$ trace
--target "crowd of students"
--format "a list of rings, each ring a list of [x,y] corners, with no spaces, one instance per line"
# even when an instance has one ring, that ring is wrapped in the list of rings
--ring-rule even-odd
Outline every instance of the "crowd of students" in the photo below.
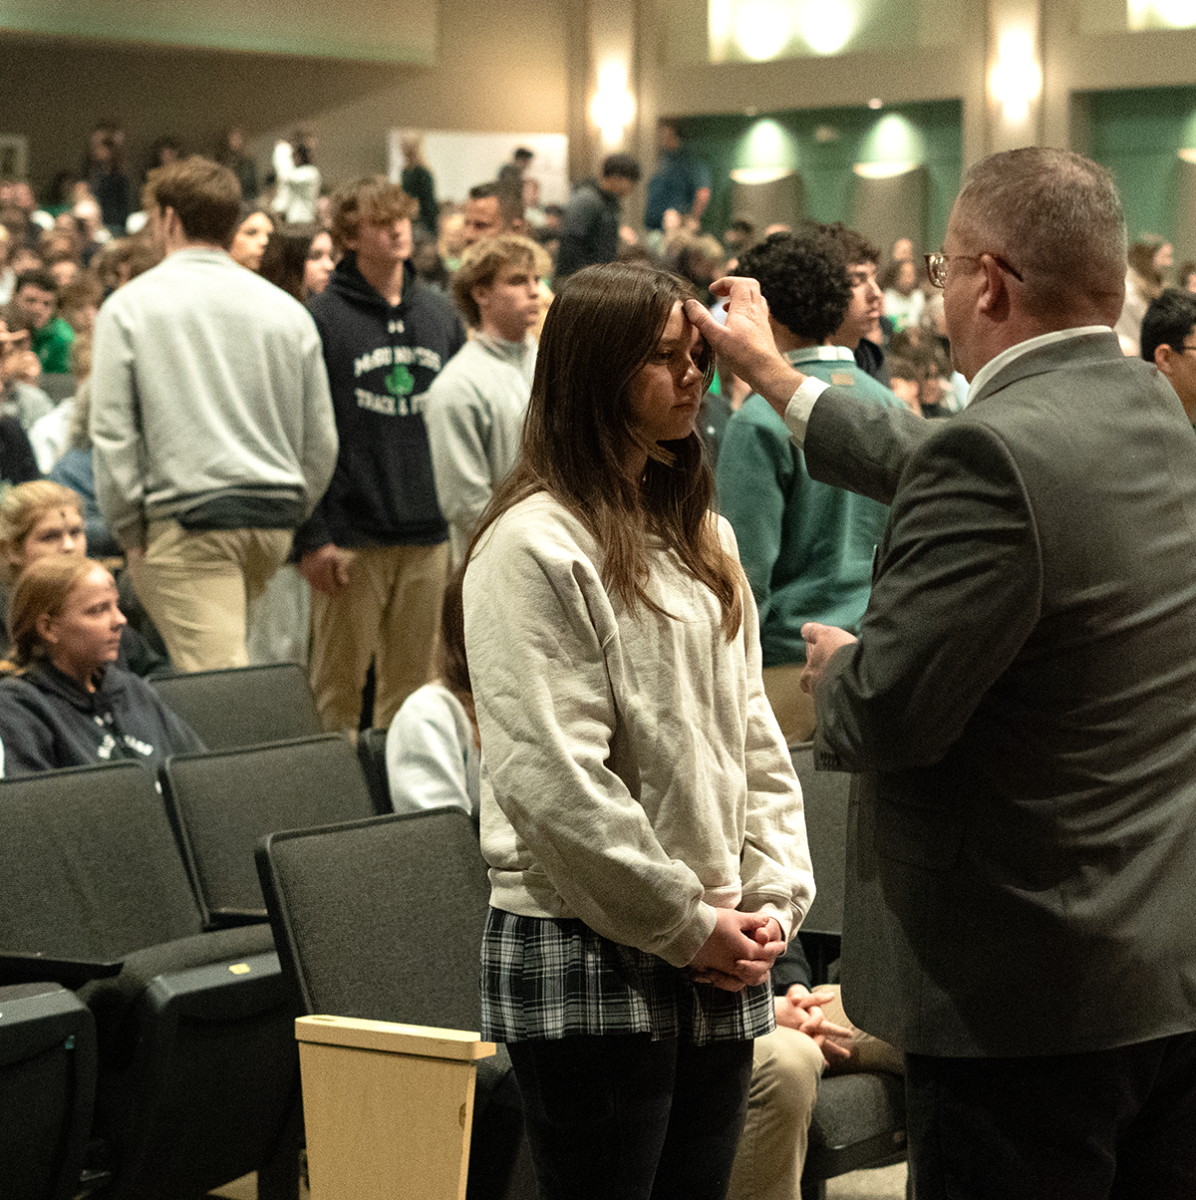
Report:
[[[7,775],[129,756],[150,765],[200,743],[156,698],[144,675],[310,653],[314,691],[328,728],[389,727],[387,763],[396,810],[457,802],[481,822],[482,845],[504,883],[487,943],[488,1032],[513,1044],[525,1092],[584,1071],[649,1107],[605,1131],[635,1189],[662,1166],[689,1195],[788,1196],[796,1191],[817,1078],[827,1063],[857,1062],[859,1045],[832,992],[816,991],[796,946],[778,966],[775,1003],[768,979],[812,894],[795,777],[761,681],[756,608],[741,579],[729,525],[711,519],[718,438],[746,391],[709,356],[680,311],[689,294],[717,308],[709,287],[757,238],[744,219],[721,241],[698,230],[709,192],[700,169],[668,130],[649,193],[662,212],[646,238],[626,226],[618,204],[640,178],[636,161],[618,154],[560,210],[539,207],[529,152],[522,150],[459,205],[439,204],[416,138],[405,141],[407,191],[376,176],[323,187],[310,135],[278,144],[264,190],[236,132],[215,161],[189,158],[169,138],[157,147],[138,213],[119,130],[103,128],[92,141],[89,171],[54,212],[19,184],[0,191],[4,417],[26,459],[0,509],[11,645],[0,690],[0,740]],[[540,1017],[574,1036],[543,1049],[530,1012],[511,1007],[511,949],[538,944],[551,926],[561,987],[582,960],[607,963],[596,991],[565,986],[567,1004]],[[839,226],[848,349],[884,375],[876,249]],[[529,1127],[545,1196],[600,1171],[534,1118]],[[315,354],[321,382],[300,402],[287,367]],[[196,634],[228,582],[240,599],[209,639]],[[158,656],[124,618],[111,569],[124,574],[137,625],[169,653]],[[569,779],[581,789],[576,829],[547,801]],[[763,1039],[753,1074],[751,1037],[779,1023],[792,1042]],[[703,1032],[679,1062],[669,1049],[690,1026]],[[507,740],[539,748],[524,765],[500,748]],[[269,448],[295,456],[297,475],[268,462]],[[639,982],[630,992],[611,989],[631,966]],[[485,783],[478,767],[483,744],[495,758]],[[581,1066],[572,1052],[585,1042],[597,1052]],[[715,721],[719,744],[691,732]],[[246,523],[256,540],[228,548]],[[610,1039],[614,1012],[629,1042]],[[684,1102],[689,1128],[667,1117]]]
[[[404,138],[405,186],[371,175],[324,188],[309,133],[278,143],[266,190],[258,195],[256,168],[235,136],[223,147],[223,164],[162,144],[143,190],[143,229],[116,129],[97,129],[87,174],[58,214],[38,207],[24,184],[0,190],[0,469],[11,488],[0,504],[10,651],[0,683],[0,749],[4,774],[131,757],[155,766],[166,754],[200,746],[141,678],[164,664],[131,632],[108,567],[87,552],[126,561],[145,630],[160,635],[175,666],[193,670],[308,654],[317,706],[328,729],[388,728],[387,765],[396,810],[459,803],[478,820],[494,901],[483,950],[484,1035],[509,1044],[543,1195],[795,1196],[816,1080],[827,1066],[858,1065],[860,1041],[831,992],[811,991],[808,965],[787,948],[814,892],[788,745],[816,728],[810,691],[801,687],[810,621],[855,634],[866,613],[886,505],[813,480],[775,401],[751,392],[709,349],[727,315],[710,285],[730,269],[747,276],[767,303],[771,354],[872,408],[948,417],[964,406],[963,377],[952,375],[941,298],[902,238],[879,276],[880,250],[841,224],[772,228],[761,233],[741,218],[724,241],[698,232],[709,188],[668,124],[649,196],[670,198],[641,239],[620,220],[640,166],[626,155],[611,155],[562,211],[538,210],[529,150],[473,189],[460,208],[436,203],[417,138]],[[792,1126],[777,1135],[775,1086],[759,1086],[768,1071],[803,1080]],[[1161,283],[1160,249],[1132,261],[1144,284]]]

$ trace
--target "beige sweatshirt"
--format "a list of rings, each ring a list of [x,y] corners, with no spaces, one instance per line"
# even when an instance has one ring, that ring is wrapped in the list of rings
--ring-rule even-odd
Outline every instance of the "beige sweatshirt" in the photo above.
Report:
[[[775,915],[791,937],[809,908],[814,892],[799,787],[788,752],[762,690],[757,612],[745,583],[743,627],[729,644],[721,631],[718,598],[684,572],[674,554],[663,549],[655,554],[647,591],[671,617],[641,608],[633,615],[601,585],[601,551],[580,521],[544,493],[517,504],[488,530],[468,569],[465,583],[466,643],[482,742],[481,832],[495,907],[526,916],[579,918],[605,937],[658,955],[677,967],[689,963],[713,929],[715,906]],[[732,555],[736,549],[729,525],[719,518],[719,535]]]

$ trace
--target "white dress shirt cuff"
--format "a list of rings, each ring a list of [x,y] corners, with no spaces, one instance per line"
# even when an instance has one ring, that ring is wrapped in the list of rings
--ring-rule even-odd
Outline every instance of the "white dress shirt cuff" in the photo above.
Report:
[[[829,385],[824,381],[808,375],[789,400],[785,414],[785,423],[794,441],[800,446],[804,445],[807,425],[810,414],[818,398]]]

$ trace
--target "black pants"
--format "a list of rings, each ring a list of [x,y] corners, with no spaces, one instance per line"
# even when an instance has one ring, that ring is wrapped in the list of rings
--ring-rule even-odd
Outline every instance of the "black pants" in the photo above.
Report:
[[[645,1035],[581,1036],[507,1044],[523,1101],[526,1128],[542,1200],[723,1200],[744,1119],[752,1065],[752,1042],[723,1042],[700,1048],[675,1040],[653,1042]]]
[[[947,1058],[906,1055],[906,1075],[910,1166],[916,1200],[1192,1200],[1196,1195],[1196,1032],[1099,1052],[1023,1058]]]

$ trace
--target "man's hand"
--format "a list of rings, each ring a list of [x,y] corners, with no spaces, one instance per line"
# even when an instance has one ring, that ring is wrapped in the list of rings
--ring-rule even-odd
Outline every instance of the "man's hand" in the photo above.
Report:
[[[782,931],[775,917],[717,908],[715,928],[688,966],[695,981],[709,983],[729,991],[740,991],[746,986],[767,981],[772,964],[785,948]]]
[[[721,327],[700,303],[694,300],[685,301],[685,314],[725,365],[766,399],[782,417],[790,399],[805,377],[788,363],[777,350],[769,323],[767,302],[762,295],[757,280],[725,276],[710,286],[711,294],[729,297],[726,322]]]
[[[316,550],[307,553],[302,556],[298,565],[299,572],[313,589],[334,597],[349,581],[352,564],[357,552],[328,543]]]
[[[851,1054],[848,1046],[852,1033],[849,1028],[827,1021],[822,1008],[835,999],[834,991],[819,991],[811,993],[803,984],[793,984],[784,997],[778,997],[775,1005],[777,1023],[801,1032],[812,1038],[821,1051],[827,1065],[847,1059]]]
[[[843,629],[807,621],[801,628],[801,636],[806,641],[807,655],[806,665],[801,674],[800,685],[803,691],[813,695],[820,682],[827,663],[832,654],[842,646],[856,642],[857,638]]]

